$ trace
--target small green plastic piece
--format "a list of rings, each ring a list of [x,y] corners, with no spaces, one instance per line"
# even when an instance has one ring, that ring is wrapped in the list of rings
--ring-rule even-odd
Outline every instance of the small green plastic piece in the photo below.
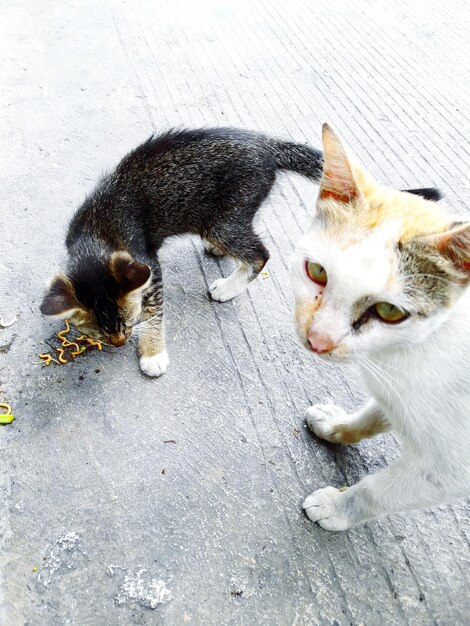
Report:
[[[0,424],[9,424],[15,419],[13,414],[1,414],[0,417]]]

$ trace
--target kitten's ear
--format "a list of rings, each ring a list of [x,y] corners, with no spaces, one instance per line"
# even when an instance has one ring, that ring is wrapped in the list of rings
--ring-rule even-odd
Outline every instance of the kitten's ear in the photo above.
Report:
[[[151,270],[148,265],[137,261],[128,253],[124,251],[118,251],[111,254],[109,263],[110,271],[120,285],[124,293],[129,293],[136,290],[144,288],[149,282],[151,275]]]
[[[426,237],[426,240],[430,243],[445,257],[452,261],[457,270],[466,275],[465,283],[470,282],[470,222],[462,222],[456,224],[448,231],[439,234]]]
[[[320,184],[319,199],[331,199],[345,203],[349,203],[357,198],[361,194],[355,181],[347,154],[339,138],[330,126],[324,122],[322,129],[322,136],[324,155],[323,172]]]
[[[39,308],[43,315],[48,316],[55,317],[59,319],[65,319],[72,316],[73,312],[79,307],[74,288],[69,278],[64,274],[59,274],[50,281],[47,292]]]

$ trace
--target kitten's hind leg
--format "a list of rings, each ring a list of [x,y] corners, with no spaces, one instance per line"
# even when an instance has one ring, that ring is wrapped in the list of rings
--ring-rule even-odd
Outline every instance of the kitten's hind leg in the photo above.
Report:
[[[163,320],[163,287],[161,277],[161,271],[158,262],[152,262],[152,283],[147,289],[143,296],[141,322],[137,327],[138,337],[138,348],[140,359],[140,367],[142,371],[149,376],[153,377],[157,377],[165,373],[169,363],[168,355],[165,348]]]
[[[207,253],[213,256],[218,257],[223,256],[225,255],[225,251],[221,248],[215,244],[209,241],[210,240],[203,239],[203,241],[204,247]]]
[[[361,439],[371,437],[383,432],[390,430],[390,425],[384,414],[382,409],[375,400],[371,400],[362,410],[352,414],[346,413],[341,407],[334,405],[315,405],[309,408],[306,413],[306,421],[311,431],[320,438],[333,443],[350,444],[359,442]]]
[[[228,252],[226,253],[240,261],[240,265],[229,277],[217,279],[209,288],[210,295],[215,301],[225,302],[237,296],[243,292],[251,281],[259,274],[265,265],[269,258],[269,253],[260,239],[253,231],[250,224],[249,231],[237,229],[237,231],[232,233],[226,231],[225,233],[218,231],[216,240],[220,242],[220,247]]]

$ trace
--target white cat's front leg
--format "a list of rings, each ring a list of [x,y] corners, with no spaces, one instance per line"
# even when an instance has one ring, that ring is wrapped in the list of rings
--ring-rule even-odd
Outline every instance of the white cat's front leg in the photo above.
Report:
[[[331,487],[319,489],[306,498],[302,506],[311,520],[317,522],[324,528],[332,531],[345,530],[356,524],[397,512],[417,509],[452,501],[467,494],[464,486],[449,486],[450,478],[439,474],[431,467],[420,466],[419,459],[407,458],[403,457],[389,467],[375,474],[368,476],[352,487],[341,490]]]
[[[347,414],[340,406],[328,404],[320,404],[314,405],[307,410],[305,417],[310,430],[318,437],[333,443],[350,444],[359,442],[361,439],[371,437],[389,430],[390,424],[384,414],[383,410],[376,400],[372,399],[362,409],[355,413]]]

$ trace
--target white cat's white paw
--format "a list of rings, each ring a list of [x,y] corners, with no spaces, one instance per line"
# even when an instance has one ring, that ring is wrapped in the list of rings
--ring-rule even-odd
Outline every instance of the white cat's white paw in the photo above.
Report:
[[[234,298],[242,293],[245,289],[247,285],[246,281],[234,279],[233,275],[226,278],[220,278],[213,282],[209,289],[210,294],[212,299],[221,302],[225,302]]]
[[[217,246],[206,240],[203,240],[204,246],[206,251],[210,254],[217,257],[222,256],[225,254],[223,250]]]
[[[305,416],[308,427],[318,437],[333,443],[337,443],[340,441],[336,437],[337,427],[341,425],[346,425],[349,417],[347,413],[340,407],[332,404],[319,404],[311,406],[306,412]]]
[[[140,362],[140,367],[143,373],[147,375],[152,377],[156,377],[160,376],[166,372],[169,362],[168,352],[165,350],[160,353],[156,355],[149,357],[141,357]]]
[[[326,530],[333,531],[343,531],[349,529],[352,525],[348,518],[338,510],[338,500],[342,497],[344,492],[330,486],[318,490],[309,495],[303,503],[303,507],[310,520],[316,522]]]

